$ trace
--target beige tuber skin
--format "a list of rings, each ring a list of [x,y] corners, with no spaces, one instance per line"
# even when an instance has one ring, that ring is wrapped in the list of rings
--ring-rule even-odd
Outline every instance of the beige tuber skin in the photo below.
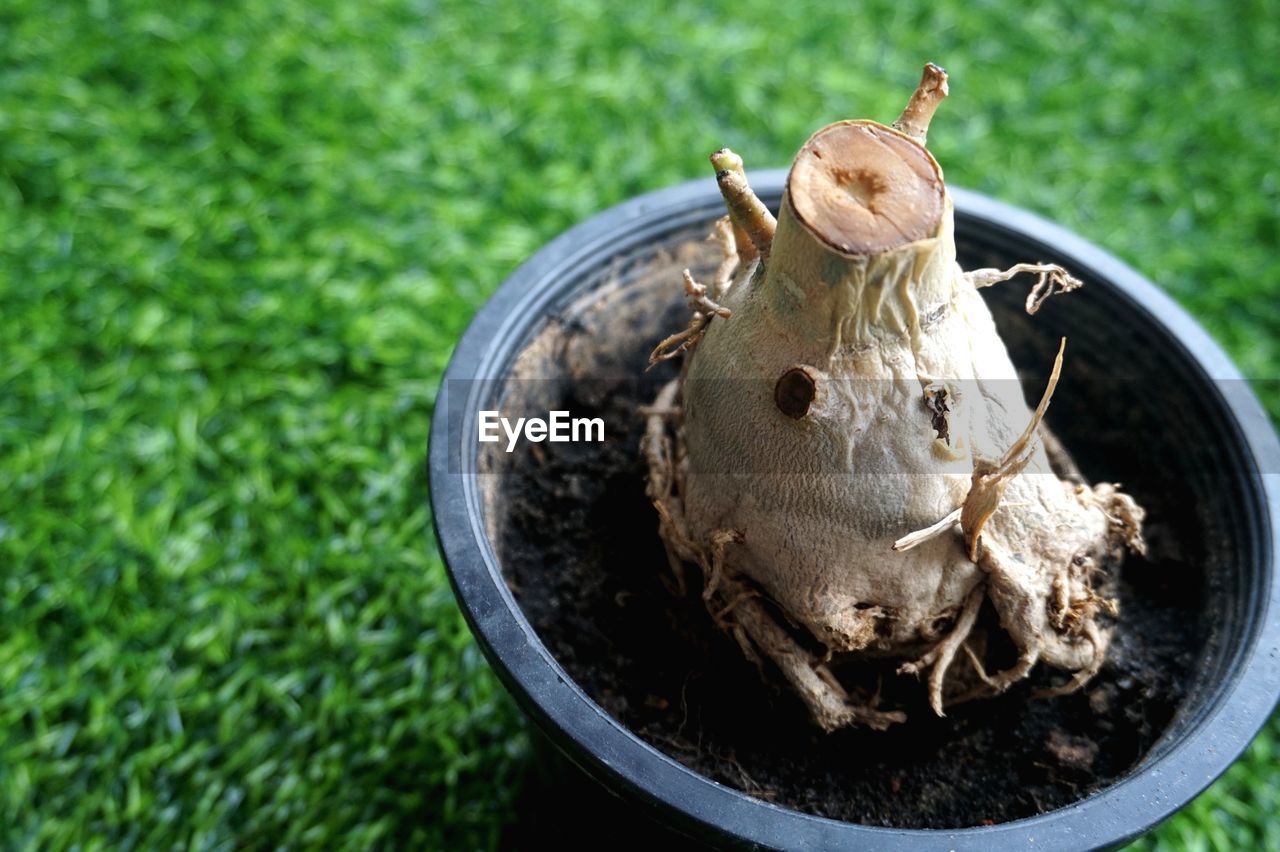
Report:
[[[1041,276],[1026,305],[1032,313],[1048,295],[1080,286],[1059,266],[1036,264],[964,273],[955,262],[952,207],[938,164],[924,146],[930,119],[947,92],[946,72],[930,63],[901,118],[891,128],[871,121],[842,121],[815,132],[795,157],[777,222],[748,187],[741,159],[726,149],[711,156],[729,212],[714,232],[725,258],[709,288],[684,275],[693,317],[690,327],[662,342],[650,361],[686,354],[681,375],[662,390],[650,411],[644,446],[650,469],[648,491],[681,589],[685,562],[702,569],[707,608],[751,660],[771,659],[826,731],[857,723],[881,729],[906,717],[846,691],[827,663],[836,660],[878,657],[899,660],[901,673],[926,674],[930,706],[1001,692],[1029,674],[1038,661],[1074,674],[1050,694],[1075,691],[1099,670],[1111,635],[1098,616],[1115,605],[1094,590],[1104,560],[1127,548],[1142,551],[1142,509],[1112,484],[1078,485],[1055,475],[1043,442],[1054,443],[1041,421],[1060,375],[1062,349],[1039,405],[1031,411],[979,289],[1027,271]],[[988,598],[1020,654],[1015,666],[989,674],[973,632],[980,607]],[[949,674],[962,654],[977,686],[959,694]]]

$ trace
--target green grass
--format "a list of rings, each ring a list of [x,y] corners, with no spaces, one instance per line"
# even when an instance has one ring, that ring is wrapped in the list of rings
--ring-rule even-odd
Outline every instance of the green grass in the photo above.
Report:
[[[518,795],[528,746],[517,714],[469,639],[432,544],[423,461],[434,392],[452,346],[477,306],[528,254],[566,227],[633,194],[708,173],[706,152],[729,143],[753,166],[783,165],[810,131],[838,117],[894,117],[925,58],[947,65],[954,87],[930,138],[950,181],[1044,213],[1126,259],[1186,305],[1255,379],[1280,376],[1280,177],[1273,147],[1280,136],[1280,16],[1265,3],[1061,6],[945,0],[926,14],[883,0],[857,12],[748,0],[653,11],[648,4],[299,0],[211,3],[9,0],[0,9],[0,846],[45,848],[491,846]],[[1276,722],[1224,779],[1141,848],[1280,848]],[[1258,384],[1273,415],[1280,411],[1274,382]]]

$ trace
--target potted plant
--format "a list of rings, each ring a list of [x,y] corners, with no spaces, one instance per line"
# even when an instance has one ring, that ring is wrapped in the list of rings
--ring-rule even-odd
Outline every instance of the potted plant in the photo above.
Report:
[[[1063,479],[1123,483],[1126,501],[1101,506],[1103,551],[1126,543],[1136,552],[1110,568],[1106,599],[1080,617],[1074,646],[1086,649],[1065,689],[1048,666],[1021,665],[1029,647],[1008,613],[964,589],[937,630],[953,661],[962,649],[984,681],[983,659],[1018,673],[984,699],[943,707],[943,677],[896,678],[905,648],[888,641],[859,664],[866,703],[853,702],[822,663],[789,670],[787,659],[828,660],[833,649],[800,626],[771,575],[726,595],[712,529],[704,549],[683,548],[673,526],[652,426],[671,410],[682,370],[659,356],[696,343],[727,311],[702,284],[732,259],[704,240],[728,201],[736,248],[768,254],[765,230],[780,207],[797,203],[784,171],[746,174],[721,151],[717,183],[697,181],[634,199],[579,226],[544,248],[510,278],[477,316],[455,352],[437,406],[430,451],[432,501],[438,538],[461,606],[489,659],[517,700],[554,745],[604,787],[678,832],[715,844],[820,847],[861,844],[882,848],[1098,847],[1134,837],[1189,801],[1229,765],[1265,721],[1280,691],[1280,594],[1277,590],[1280,449],[1264,413],[1230,362],[1194,322],[1141,276],[1097,248],[1030,214],[952,187],[955,253],[962,268],[1007,269],[1032,257],[1082,291],[1029,317],[1012,289],[983,288],[980,294],[1030,400],[1038,398],[1055,351],[1053,408],[1037,405],[1022,444],[1031,446],[1041,417],[1052,428]],[[774,416],[803,417],[817,398],[811,357],[791,384],[773,387]],[[774,434],[738,475],[797,479],[796,460]],[[983,526],[957,508],[924,535],[958,536],[972,564],[979,564]],[[929,71],[895,133],[923,138],[931,108]],[[950,409],[922,381],[922,408],[944,441]],[[984,522],[1004,498],[1005,469],[1025,453],[1012,450],[985,470],[1002,482]],[[797,644],[772,654],[758,624],[767,615],[774,634]],[[1023,560],[1076,535],[1066,523],[1054,540],[1026,546]],[[689,317],[676,283],[684,269],[693,318],[685,334],[669,338]],[[1030,598],[1040,610],[1065,581],[1051,577]],[[748,597],[759,612],[755,625],[729,611]],[[743,288],[758,257],[737,251]],[[822,715],[834,695],[859,713]],[[703,500],[753,501],[759,518],[760,495],[717,495]],[[771,434],[747,418],[745,441]],[[811,199],[800,216],[832,215]],[[979,462],[968,459],[980,498]],[[656,369],[641,370],[656,345]],[[1115,600],[1119,617],[1100,614]]]

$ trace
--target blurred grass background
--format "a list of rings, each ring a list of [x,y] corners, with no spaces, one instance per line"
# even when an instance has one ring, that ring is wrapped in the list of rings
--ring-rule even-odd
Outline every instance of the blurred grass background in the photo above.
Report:
[[[10,0],[0,6],[0,809],[0,848],[492,846],[511,817],[530,749],[518,715],[477,652],[455,607],[430,532],[423,459],[434,393],[452,346],[483,299],[527,256],[559,231],[628,196],[708,173],[706,153],[728,143],[756,167],[783,165],[811,130],[839,117],[895,118],[927,58],[946,65],[954,83],[929,140],[950,181],[1045,214],[1116,253],[1174,294],[1256,379],[1280,376],[1279,9],[1266,2],[1025,4],[948,0],[914,11],[892,0],[843,9],[750,0],[682,5],[397,0],[188,3]],[[1139,848],[1197,849],[1280,848],[1275,722],[1231,773]],[[1259,385],[1274,416],[1280,404],[1274,383]]]

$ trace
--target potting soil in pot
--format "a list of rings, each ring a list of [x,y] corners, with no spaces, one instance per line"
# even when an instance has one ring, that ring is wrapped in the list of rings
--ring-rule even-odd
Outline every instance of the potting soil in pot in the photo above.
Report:
[[[797,699],[768,668],[758,671],[710,620],[691,570],[688,593],[678,596],[644,488],[645,466],[638,449],[645,407],[678,367],[669,363],[645,374],[646,356],[658,340],[688,321],[679,283],[684,266],[708,275],[717,255],[696,231],[604,267],[529,341],[504,386],[503,412],[516,417],[558,410],[604,419],[605,442],[520,443],[508,454],[504,441],[482,446],[487,526],[509,585],[535,631],[570,677],[624,726],[692,770],[764,800],[813,814],[872,825],[948,828],[1003,822],[1068,805],[1136,768],[1177,712],[1192,668],[1212,635],[1204,568],[1211,555],[1193,497],[1194,454],[1170,454],[1181,422],[1196,416],[1194,401],[1178,400],[1175,389],[1140,394],[1141,382],[1117,375],[1124,342],[1103,336],[1104,316],[1091,326],[1088,288],[1027,318],[1017,288],[985,290],[1014,363],[1031,367],[1024,379],[1034,401],[1059,332],[1065,328],[1074,353],[1048,420],[1087,478],[1097,469],[1124,485],[1148,510],[1149,556],[1127,558],[1113,590],[1121,612],[1104,669],[1082,690],[1066,697],[1032,701],[1029,694],[1055,681],[1043,668],[1001,697],[949,707],[945,719],[932,714],[920,681],[894,673],[892,662],[858,675],[881,684],[883,704],[907,711],[909,720],[886,731],[818,731]],[[964,268],[1007,264],[962,239],[959,248]],[[1002,634],[989,607],[980,616],[998,658]]]

